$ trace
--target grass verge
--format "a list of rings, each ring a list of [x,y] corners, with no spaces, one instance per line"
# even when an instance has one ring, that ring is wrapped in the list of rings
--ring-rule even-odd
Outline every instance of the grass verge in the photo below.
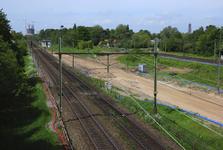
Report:
[[[47,124],[51,119],[51,115],[46,105],[46,95],[44,91],[44,87],[42,81],[39,77],[34,77],[28,78],[32,73],[38,73],[35,70],[35,65],[29,53],[24,59],[26,63],[25,70],[27,75],[27,84],[28,88],[27,92],[20,95],[21,103],[23,104],[17,106],[12,109],[5,110],[2,114],[4,117],[4,123],[1,123],[1,137],[0,141],[1,149],[24,149],[22,150],[29,149],[38,150],[42,149],[53,150],[61,149],[59,142],[55,134],[51,130],[47,130]]]

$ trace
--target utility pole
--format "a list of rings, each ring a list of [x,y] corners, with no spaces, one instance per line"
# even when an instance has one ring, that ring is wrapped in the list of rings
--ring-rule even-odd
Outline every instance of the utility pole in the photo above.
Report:
[[[220,35],[219,48],[219,59],[218,72],[218,92],[220,95],[220,67],[221,53],[221,26],[220,28]]]
[[[165,55],[166,53],[166,37],[165,39]]]
[[[149,39],[148,41],[148,53],[149,51]]]
[[[184,39],[183,42],[183,56],[185,56],[184,45]]]
[[[154,103],[153,114],[156,114],[157,112],[157,106],[156,108],[157,100],[156,102],[157,98],[156,98],[158,93],[157,88],[157,45],[158,41],[157,43],[157,38],[155,38],[154,53],[155,58],[154,61],[154,67],[155,65],[154,70]]]
[[[128,44],[129,32],[126,32],[127,36],[127,52],[129,53],[128,50]],[[128,58],[129,54],[128,54],[127,55],[127,69],[128,67]]]
[[[39,46],[37,47],[38,51],[38,68],[39,66]]]
[[[73,69],[74,67],[74,42],[73,42],[72,41],[73,51]],[[73,40],[74,41],[74,38]]]
[[[60,99],[60,116],[62,119],[62,69],[61,54],[61,39],[59,36],[59,85],[60,89],[59,93]]]
[[[107,54],[107,73],[109,73],[109,54]]]
[[[215,59],[216,47],[216,40],[215,38],[214,47],[214,65],[215,63]]]

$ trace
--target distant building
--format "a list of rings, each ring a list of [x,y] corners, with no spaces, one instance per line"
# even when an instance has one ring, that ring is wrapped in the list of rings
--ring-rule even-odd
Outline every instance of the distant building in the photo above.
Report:
[[[40,32],[40,30],[38,30],[37,29],[36,34],[39,34]]]
[[[34,24],[30,25],[32,24],[27,24],[26,29],[26,35],[33,35],[35,30],[34,28]]]
[[[191,24],[189,24],[188,29],[188,33],[191,34]]]

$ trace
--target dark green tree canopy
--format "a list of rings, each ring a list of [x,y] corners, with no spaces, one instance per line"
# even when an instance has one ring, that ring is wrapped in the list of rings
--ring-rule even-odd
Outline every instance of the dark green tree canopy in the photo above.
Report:
[[[127,26],[122,24],[120,24],[116,27],[115,32],[115,36],[119,39],[123,39],[127,37],[126,34],[126,30]]]
[[[90,34],[88,29],[86,28],[88,27],[82,26],[78,26],[77,30],[78,34],[79,40],[87,41],[90,40]]]
[[[166,38],[170,38],[171,34],[172,35],[176,38],[179,39],[183,38],[181,36],[181,34],[176,27],[167,26],[169,27],[164,28],[160,33],[162,39]]]
[[[73,30],[76,31],[76,22],[73,27]]]
[[[4,42],[9,42],[10,45],[11,43],[12,35],[10,33],[11,28],[9,24],[9,22],[11,21],[7,20],[6,16],[8,15],[4,14],[3,9],[1,9],[0,12],[0,33],[2,36],[2,40],[6,41]]]

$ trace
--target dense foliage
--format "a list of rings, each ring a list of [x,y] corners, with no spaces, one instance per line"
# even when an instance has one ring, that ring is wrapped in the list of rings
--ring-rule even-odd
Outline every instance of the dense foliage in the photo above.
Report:
[[[22,98],[18,96],[23,94],[26,89],[26,82],[24,73],[24,69],[23,69],[25,65],[24,60],[24,56],[26,56],[27,52],[27,44],[24,40],[21,34],[14,34],[16,33],[11,34],[10,31],[11,27],[9,26],[9,22],[6,18],[6,13],[5,15],[2,9],[0,11],[0,91],[1,97],[5,98],[1,100],[1,110],[10,109],[16,106],[17,107],[22,104],[21,102]]]
[[[170,26],[166,27],[159,33],[151,33],[150,31],[141,29],[139,32],[133,32],[133,30],[129,28],[129,25],[120,24],[114,29],[103,29],[103,27],[99,25],[96,25],[92,27],[78,26],[74,24],[73,28],[66,29],[68,28],[55,29],[57,30],[51,29],[41,30],[39,36],[40,39],[51,39],[53,44],[58,44],[58,38],[61,37],[63,42],[61,43],[65,46],[72,46],[74,41],[74,47],[81,48],[90,48],[87,46],[81,46],[87,41],[91,40],[95,46],[101,43],[100,45],[104,46],[108,44],[110,47],[114,47],[127,49],[144,48],[153,49],[154,45],[154,39],[158,37],[158,48],[164,51],[169,52],[181,52],[195,54],[208,57],[214,55],[214,49],[216,55],[218,54],[220,34],[220,30],[212,25],[207,26],[205,30],[201,27],[190,34],[188,33],[182,33],[175,27]]]

